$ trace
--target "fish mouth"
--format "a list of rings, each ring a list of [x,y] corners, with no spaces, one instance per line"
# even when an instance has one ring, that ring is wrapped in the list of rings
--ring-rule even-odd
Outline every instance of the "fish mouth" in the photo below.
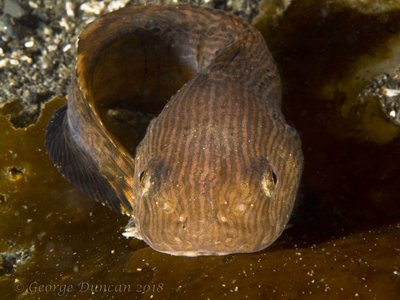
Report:
[[[207,248],[189,249],[188,250],[184,249],[174,249],[166,245],[166,247],[160,248],[153,245],[149,245],[156,251],[175,256],[197,257],[200,256],[223,256],[244,253],[249,253],[258,252],[266,247],[259,245],[258,246],[254,245],[251,246],[247,244],[241,246],[232,248],[218,249]]]
[[[235,244],[225,244],[219,241],[207,241],[209,242],[191,241],[182,239],[177,236],[170,241],[153,239],[149,238],[145,233],[141,232],[140,227],[136,225],[134,220],[132,218],[125,228],[123,235],[127,238],[134,238],[145,241],[150,247],[156,251],[175,256],[197,257],[200,256],[223,256],[233,254],[258,252],[263,249],[273,242],[273,241],[265,245],[265,238],[263,241],[264,243],[253,241],[249,244],[246,240],[241,243],[237,240]],[[227,238],[226,241],[231,241],[233,238]]]
[[[173,256],[184,256],[189,257],[208,256],[221,256],[235,254],[237,253],[233,252],[210,252],[205,250],[195,251],[160,251],[160,250],[158,251],[167,254],[169,254]]]
[[[207,227],[201,231],[195,231],[190,226],[182,228],[165,228],[159,232],[153,231],[143,230],[139,224],[134,224],[133,217],[128,225],[127,225],[123,234],[126,237],[134,237],[143,241],[155,251],[175,256],[197,257],[200,256],[222,256],[235,254],[252,253],[260,251],[268,247],[278,239],[282,231],[280,226],[270,226],[261,230],[257,230],[250,232],[236,228],[226,232],[226,229],[217,224],[213,227]]]
[[[234,254],[258,252],[269,246],[275,239],[272,240],[268,237],[268,242],[257,240],[250,241],[246,240],[241,241],[237,240],[234,244],[229,244],[218,241],[209,241],[203,242],[197,241],[181,240],[178,244],[174,241],[150,241],[146,236],[142,235],[145,242],[153,249],[159,252],[169,254],[175,256],[185,256],[189,257],[206,256],[222,256]]]

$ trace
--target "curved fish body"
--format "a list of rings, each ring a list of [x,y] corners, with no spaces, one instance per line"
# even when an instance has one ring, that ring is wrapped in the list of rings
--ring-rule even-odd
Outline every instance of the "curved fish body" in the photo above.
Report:
[[[286,226],[294,204],[304,162],[297,132],[287,124],[281,112],[281,91],[279,75],[272,57],[260,33],[250,25],[239,18],[221,11],[187,6],[134,6],[106,15],[92,23],[80,36],[76,70],[68,95],[68,104],[56,113],[49,125],[46,138],[46,145],[50,156],[61,173],[74,184],[92,197],[118,211],[132,216],[125,235],[139,237],[157,251],[185,256],[218,255],[258,251],[267,247],[279,237]],[[104,111],[117,105],[134,110],[141,110],[158,114],[150,123],[144,137],[135,149],[130,150],[121,137],[129,140],[129,135],[109,129]]]

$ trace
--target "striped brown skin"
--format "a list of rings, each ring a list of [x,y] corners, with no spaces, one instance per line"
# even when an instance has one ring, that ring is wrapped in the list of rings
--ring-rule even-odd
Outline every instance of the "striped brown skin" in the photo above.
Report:
[[[250,25],[236,17],[221,11],[187,6],[134,6],[106,15],[90,25],[80,37],[76,79],[74,79],[68,101],[68,125],[60,125],[72,136],[69,148],[82,154],[81,163],[86,164],[89,160],[101,178],[105,178],[113,192],[118,196],[120,209],[131,216],[141,237],[154,249],[175,255],[217,255],[258,251],[273,243],[280,235],[287,223],[293,207],[302,171],[303,159],[299,137],[294,129],[287,124],[280,110],[280,79],[272,57],[260,33]],[[101,107],[117,101],[150,110],[157,106],[164,107],[159,115],[151,121],[145,136],[136,150],[135,157],[120,142],[116,133],[111,133],[101,119]],[[61,166],[63,161],[50,151],[50,157]],[[114,198],[100,200],[114,207]],[[47,149],[52,149],[50,135]],[[77,179],[69,177],[76,185]]]

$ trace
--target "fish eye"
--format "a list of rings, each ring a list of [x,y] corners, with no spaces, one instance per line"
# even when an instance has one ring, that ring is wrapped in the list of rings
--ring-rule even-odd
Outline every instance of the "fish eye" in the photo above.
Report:
[[[141,173],[140,171],[138,175],[139,181],[141,184],[144,178],[145,172],[146,171],[141,171]]]
[[[272,178],[274,182],[274,185],[278,184],[277,183],[277,176],[273,170],[272,171]]]

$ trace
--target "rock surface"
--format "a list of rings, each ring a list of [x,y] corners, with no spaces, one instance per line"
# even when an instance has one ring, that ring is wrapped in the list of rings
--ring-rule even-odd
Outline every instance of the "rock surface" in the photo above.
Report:
[[[0,92],[0,108],[7,103],[17,101],[22,103],[23,109],[15,112],[15,125],[22,127],[34,122],[38,115],[42,104],[55,96],[64,96],[74,67],[76,52],[76,43],[78,36],[84,27],[98,16],[118,9],[127,5],[163,3],[167,4],[188,3],[227,10],[250,20],[258,13],[258,1],[230,0],[196,0],[150,0],[106,0],[100,1],[42,0],[38,1],[22,0],[4,0],[0,5],[0,81],[2,85]]]

